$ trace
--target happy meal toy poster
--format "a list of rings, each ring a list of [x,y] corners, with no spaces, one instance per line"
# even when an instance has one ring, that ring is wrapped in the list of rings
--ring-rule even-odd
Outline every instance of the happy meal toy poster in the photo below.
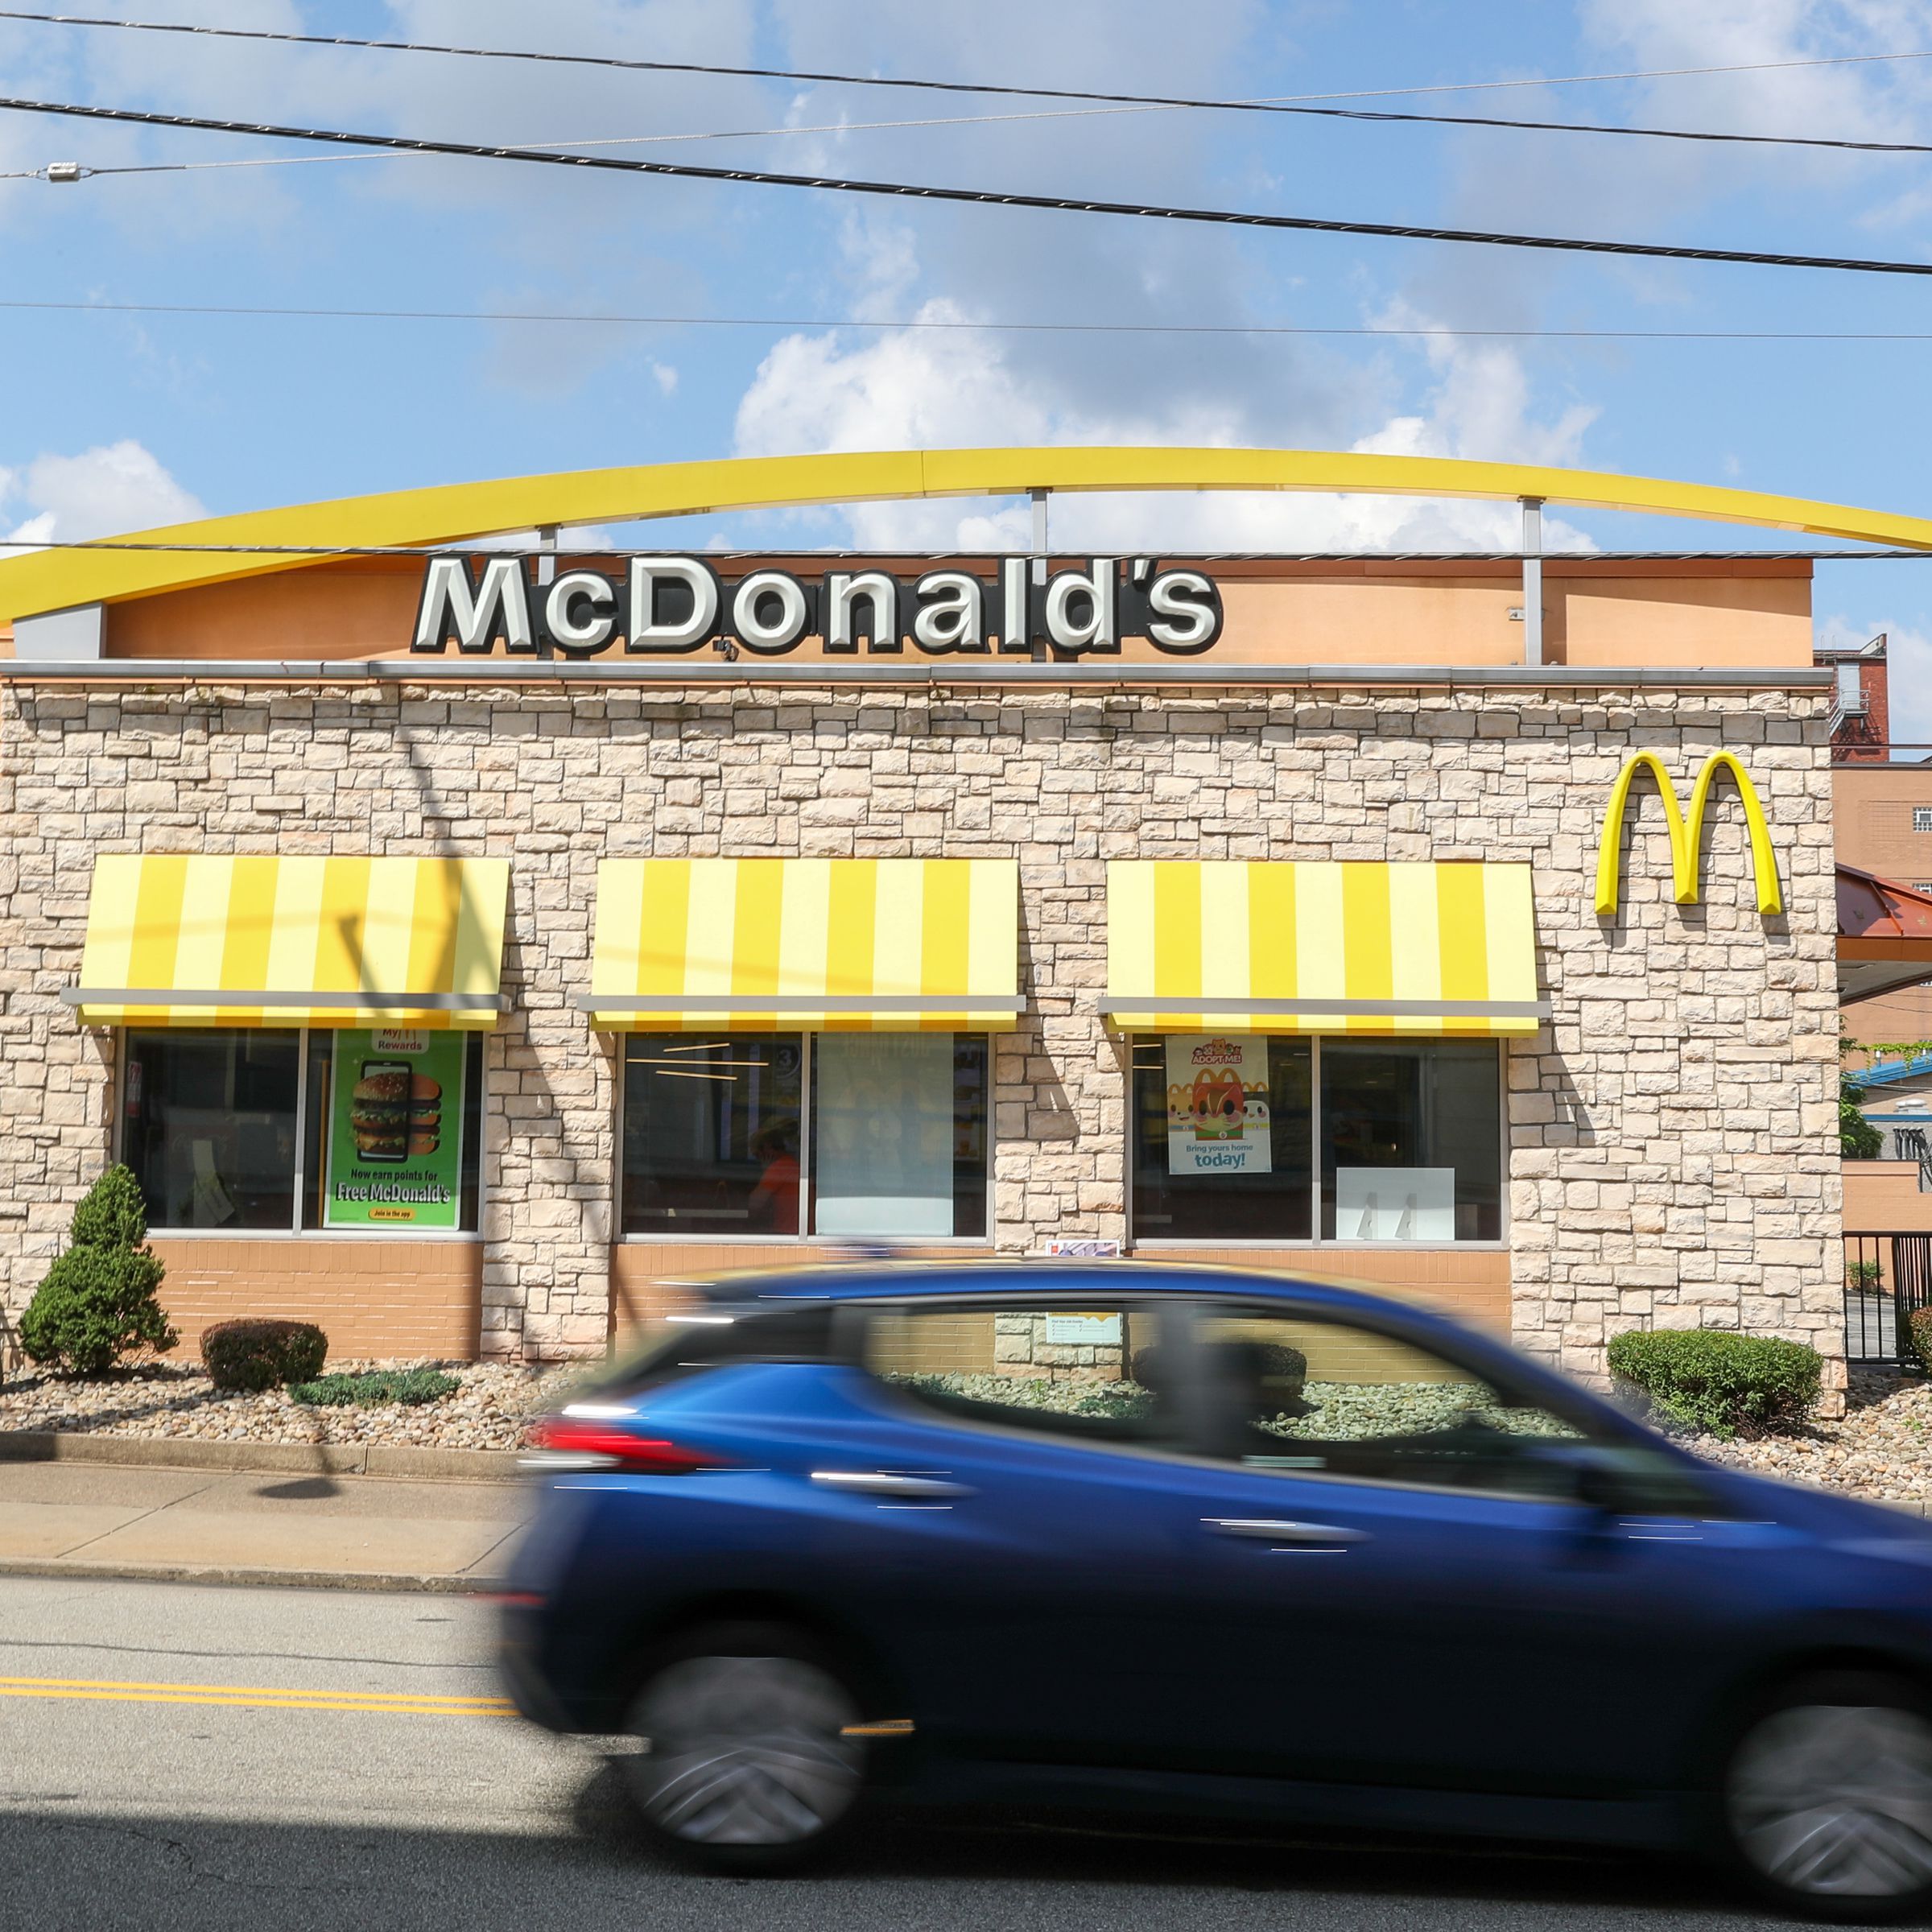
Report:
[[[1169,1034],[1165,1043],[1168,1105],[1169,1172],[1173,1174],[1265,1174],[1272,1170],[1266,1037]]]

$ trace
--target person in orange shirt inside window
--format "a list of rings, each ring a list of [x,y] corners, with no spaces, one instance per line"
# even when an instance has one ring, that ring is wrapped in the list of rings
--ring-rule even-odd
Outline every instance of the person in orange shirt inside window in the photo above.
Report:
[[[753,1141],[750,1150],[754,1158],[764,1163],[758,1183],[748,1203],[752,1224],[776,1234],[795,1235],[799,1232],[799,1202],[801,1169],[795,1150],[796,1121],[784,1118],[764,1129]]]

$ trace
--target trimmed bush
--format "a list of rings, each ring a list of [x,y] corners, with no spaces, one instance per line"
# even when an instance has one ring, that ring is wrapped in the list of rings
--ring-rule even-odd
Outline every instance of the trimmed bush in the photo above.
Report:
[[[113,1368],[122,1355],[141,1348],[164,1353],[180,1340],[156,1299],[164,1265],[146,1245],[145,1208],[138,1183],[125,1165],[109,1167],[75,1209],[68,1248],[55,1260],[21,1319],[19,1335],[25,1352],[35,1361],[79,1377],[98,1375]]]
[[[200,1341],[200,1356],[216,1388],[254,1393],[293,1382],[308,1382],[321,1373],[328,1353],[325,1332],[312,1323],[277,1318],[246,1318],[217,1323],[204,1331]]]
[[[1912,1311],[1908,1320],[1907,1344],[1922,1367],[1929,1373],[1932,1373],[1932,1308],[1919,1308]]]
[[[1816,1351],[1800,1343],[1715,1330],[1631,1331],[1614,1337],[1608,1344],[1608,1364],[1613,1377],[1641,1391],[1657,1417],[1670,1424],[1722,1437],[1790,1431],[1803,1426],[1818,1402],[1823,1362]]]
[[[295,1402],[313,1406],[419,1406],[454,1393],[461,1386],[458,1378],[434,1369],[419,1368],[405,1371],[379,1370],[329,1375],[291,1385],[288,1393]]]

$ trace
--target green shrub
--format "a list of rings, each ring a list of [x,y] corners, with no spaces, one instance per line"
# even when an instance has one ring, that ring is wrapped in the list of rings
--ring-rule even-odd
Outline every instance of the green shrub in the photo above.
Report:
[[[68,1249],[54,1261],[20,1321],[20,1340],[30,1359],[70,1374],[93,1377],[111,1368],[122,1355],[138,1348],[166,1352],[180,1340],[155,1298],[165,1268],[146,1244],[145,1210],[138,1185],[127,1167],[116,1164],[102,1174],[75,1210]]]
[[[1856,1293],[1873,1293],[1880,1291],[1882,1286],[1882,1272],[1880,1265],[1876,1260],[1859,1260],[1847,1264],[1846,1286]]]
[[[312,1406],[370,1406],[397,1404],[415,1406],[436,1401],[460,1389],[460,1379],[439,1371],[419,1368],[405,1371],[379,1370],[353,1373],[341,1373],[290,1385],[288,1393],[295,1402]]]
[[[325,1333],[313,1323],[276,1318],[246,1318],[217,1323],[204,1331],[200,1340],[200,1356],[216,1388],[254,1393],[293,1382],[308,1382],[321,1373],[328,1347]]]
[[[1932,1373],[1932,1307],[1922,1307],[1913,1311],[1909,1317],[1906,1338],[1908,1345],[1923,1368]]]
[[[1632,1331],[1614,1337],[1608,1344],[1608,1364],[1614,1377],[1641,1391],[1656,1414],[1666,1422],[1723,1437],[1787,1431],[1803,1426],[1819,1394],[1823,1361],[1817,1352],[1804,1344],[1712,1330]]]

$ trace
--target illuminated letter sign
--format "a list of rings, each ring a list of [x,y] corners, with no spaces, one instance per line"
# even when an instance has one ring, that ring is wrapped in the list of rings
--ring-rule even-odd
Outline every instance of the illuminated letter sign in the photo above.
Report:
[[[769,657],[784,656],[816,637],[827,656],[992,654],[1067,659],[1121,655],[1124,640],[1141,639],[1162,654],[1191,657],[1211,650],[1221,636],[1224,613],[1217,584],[1199,568],[1162,568],[1156,558],[1096,559],[1034,579],[1033,559],[1005,558],[984,579],[964,568],[939,568],[904,580],[879,568],[836,568],[810,583],[782,568],[755,566],[729,584],[704,559],[646,555],[578,564],[547,581],[533,556],[493,555],[480,566],[453,554],[428,559],[411,648],[418,653],[502,651],[588,658],[620,645],[625,654],[689,654],[715,644]]]
[[[1679,807],[1673,781],[1656,753],[1636,753],[1625,762],[1612,788],[1604,824],[1596,879],[1596,909],[1600,916],[1615,917],[1620,898],[1620,859],[1623,828],[1632,784],[1640,769],[1647,769],[1653,778],[1663,806],[1671,848],[1674,899],[1680,905],[1696,903],[1699,896],[1699,877],[1704,821],[1713,784],[1720,770],[1728,770],[1735,782],[1748,830],[1759,912],[1767,915],[1782,912],[1783,903],[1775,858],[1761,804],[1742,765],[1732,753],[1719,750],[1709,755],[1695,782],[1687,821]]]

